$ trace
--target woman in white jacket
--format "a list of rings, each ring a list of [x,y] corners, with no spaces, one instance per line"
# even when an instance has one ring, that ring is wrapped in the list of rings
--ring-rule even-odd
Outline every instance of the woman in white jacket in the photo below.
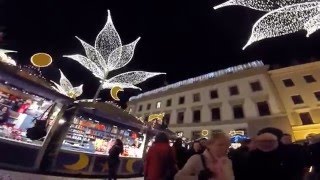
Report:
[[[207,143],[206,149],[202,155],[196,155],[192,156],[181,170],[175,175],[175,180],[211,180],[209,179],[216,180],[234,180],[234,176],[233,173],[231,160],[227,156],[228,150],[230,146],[230,140],[226,134],[222,133],[214,133]]]

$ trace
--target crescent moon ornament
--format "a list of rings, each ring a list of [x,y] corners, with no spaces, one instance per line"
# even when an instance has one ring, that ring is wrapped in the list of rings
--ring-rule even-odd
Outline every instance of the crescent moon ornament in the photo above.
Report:
[[[113,87],[110,91],[110,94],[112,98],[116,101],[120,101],[119,96],[118,98],[118,94],[121,90],[121,92],[125,91],[121,88],[122,87],[117,86]]]
[[[76,163],[69,165],[64,165],[65,168],[69,170],[78,171],[83,169],[87,167],[89,163],[89,157],[85,154],[79,154],[79,159]]]
[[[37,53],[33,55],[32,54],[30,61],[33,66],[41,68],[46,67],[48,67],[52,62],[52,58],[49,54],[45,53]]]
[[[130,173],[134,173],[133,166],[133,164],[137,161],[134,159],[129,159],[126,164],[126,170]]]

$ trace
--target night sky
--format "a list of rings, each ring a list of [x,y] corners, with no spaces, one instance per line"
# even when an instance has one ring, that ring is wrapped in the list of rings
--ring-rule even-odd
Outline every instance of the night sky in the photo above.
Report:
[[[85,54],[80,42],[73,36],[78,36],[87,42],[93,45],[96,36],[105,24],[107,17],[107,9],[111,10],[112,18],[124,45],[130,43],[138,37],[142,37],[136,48],[134,57],[130,64],[114,73],[119,73],[131,70],[143,70],[153,72],[167,72],[166,76],[155,77],[140,85],[144,91],[153,89],[162,86],[166,83],[172,83],[223,68],[256,60],[262,60],[267,64],[286,66],[297,60],[304,62],[320,58],[320,33],[318,32],[306,39],[304,31],[282,37],[269,40],[265,40],[255,43],[243,52],[242,47],[248,40],[252,26],[257,19],[264,14],[261,12],[242,7],[228,7],[214,11],[212,7],[224,1],[222,0],[87,0],[0,0],[0,25],[5,27],[5,43],[1,48],[16,50],[20,53],[11,56],[22,64],[28,64],[32,54],[39,52],[47,52],[53,56],[54,62],[49,68],[41,69],[47,79],[58,81],[59,77],[58,68],[62,69],[65,74],[75,86],[85,83],[85,92],[83,97],[91,99],[98,85],[98,80],[76,62],[61,56],[76,53]],[[120,97],[124,103],[130,95],[137,95],[140,91],[126,90]],[[100,96],[109,99],[109,94],[105,89]]]

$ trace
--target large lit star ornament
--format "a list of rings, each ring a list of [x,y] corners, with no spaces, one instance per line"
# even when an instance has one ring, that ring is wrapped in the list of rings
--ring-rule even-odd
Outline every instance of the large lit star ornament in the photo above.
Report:
[[[16,66],[16,62],[9,56],[7,56],[7,53],[17,53],[17,51],[10,50],[0,49],[0,61],[10,65]]]
[[[269,38],[276,37],[292,33],[305,29],[308,33],[307,36],[316,31],[319,27],[319,20],[318,20],[320,12],[320,2],[308,2],[304,3],[296,4],[277,9],[273,11],[269,12],[260,18],[253,26],[251,35],[247,43],[243,48],[244,49],[253,43],[264,39]]]
[[[231,0],[227,1],[214,7],[214,9],[217,9],[222,8],[228,6],[242,6],[257,10],[264,11],[270,11],[283,7],[290,5],[296,4],[298,3],[302,3],[316,1],[314,0]]]
[[[115,86],[118,86],[122,88],[131,88],[140,89],[133,85],[140,83],[143,79],[144,80],[162,73],[151,73],[139,71],[139,73],[131,72],[126,73],[116,76],[112,79],[108,80],[107,78],[108,74],[112,71],[123,67],[128,64],[131,60],[133,56],[136,45],[140,38],[138,38],[134,41],[126,45],[122,45],[120,37],[114,26],[111,17],[109,9],[108,11],[108,18],[106,23],[102,30],[99,33],[96,38],[94,47],[77,37],[77,38],[81,43],[85,50],[86,56],[78,55],[80,54],[64,56],[74,60],[78,62],[90,71],[98,78],[101,79],[101,84],[94,98],[96,99],[101,89],[106,88],[111,88]],[[135,81],[129,82],[127,78]]]
[[[53,89],[62,94],[71,98],[75,98],[74,99],[81,95],[83,92],[83,84],[77,87],[73,87],[69,80],[67,79],[61,70],[59,70],[60,72],[60,84],[57,83],[53,81],[50,81],[55,85],[51,87],[53,88]]]

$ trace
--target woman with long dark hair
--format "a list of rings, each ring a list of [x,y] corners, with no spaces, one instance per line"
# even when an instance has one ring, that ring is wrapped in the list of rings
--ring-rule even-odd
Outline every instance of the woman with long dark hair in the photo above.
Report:
[[[119,159],[120,154],[122,154],[124,150],[123,146],[123,142],[119,139],[116,139],[115,143],[109,151],[108,166],[109,164],[109,180],[116,180],[117,178],[117,173],[120,163],[120,157]]]

